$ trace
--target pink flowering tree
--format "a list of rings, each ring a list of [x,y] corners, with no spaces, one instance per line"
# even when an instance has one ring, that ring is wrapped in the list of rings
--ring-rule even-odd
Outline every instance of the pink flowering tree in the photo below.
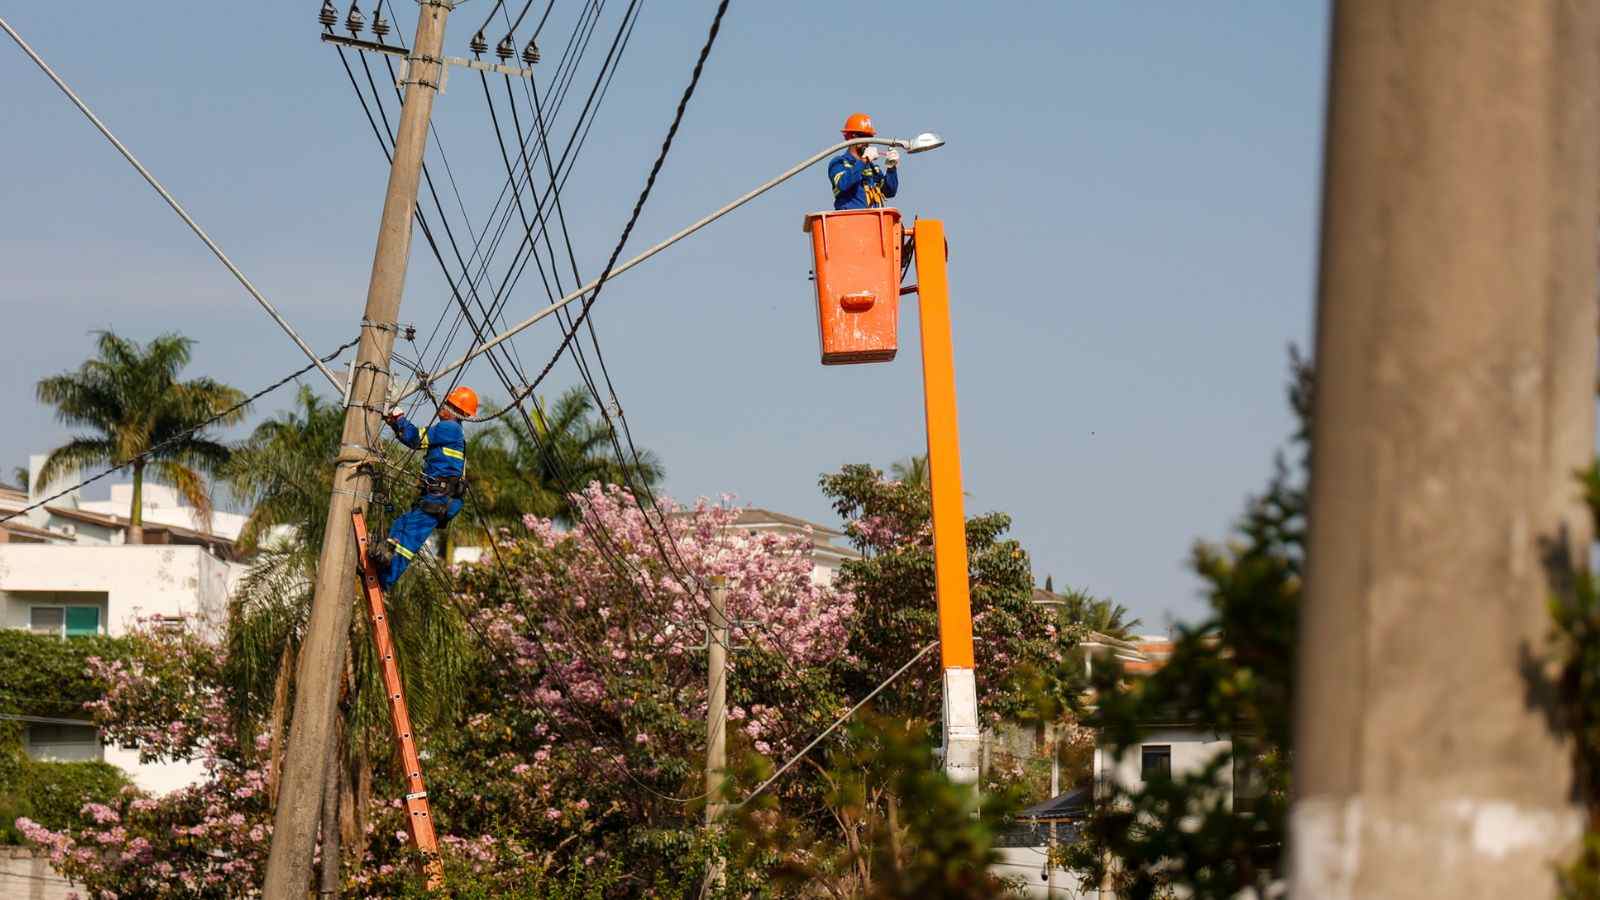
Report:
[[[570,530],[530,515],[519,529],[501,532],[481,563],[458,573],[459,596],[486,640],[484,666],[470,691],[472,712],[457,729],[424,736],[424,745],[443,767],[429,788],[445,830],[453,834],[494,833],[501,840],[496,852],[525,878],[530,867],[549,878],[619,864],[627,889],[678,894],[708,852],[696,823],[705,800],[703,776],[707,690],[706,624],[713,584],[723,585],[731,628],[728,683],[730,761],[748,752],[776,759],[797,749],[839,699],[828,675],[843,653],[853,615],[853,597],[815,579],[811,537],[747,532],[735,526],[739,511],[726,503],[643,507],[621,489],[593,485],[574,500],[580,515]]]
[[[15,824],[29,842],[45,850],[56,869],[81,884],[90,897],[143,898],[249,896],[265,861],[271,817],[263,770],[251,762],[259,757],[258,748],[240,748],[235,741],[220,675],[222,660],[219,650],[188,629],[142,622],[126,640],[131,652],[120,659],[89,658],[88,665],[102,696],[85,704],[108,742],[139,747],[141,761],[189,760],[202,762],[206,775],[198,784],[156,798],[129,786],[110,803],[89,803],[81,810],[84,825],[55,832],[25,818]]]

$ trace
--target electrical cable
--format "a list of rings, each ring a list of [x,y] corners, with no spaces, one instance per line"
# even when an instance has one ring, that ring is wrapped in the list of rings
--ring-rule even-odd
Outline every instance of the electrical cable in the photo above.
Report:
[[[0,26],[109,141],[120,153],[158,193],[237,280],[332,385],[339,387],[339,380],[323,363],[287,321],[167,190],[133,155],[84,102],[54,71],[43,59],[4,19],[0,17]]]
[[[926,645],[915,655],[831,724],[819,735],[781,766],[774,774],[764,781],[733,808],[741,809],[758,796],[830,734],[903,674],[940,642],[936,640]]]

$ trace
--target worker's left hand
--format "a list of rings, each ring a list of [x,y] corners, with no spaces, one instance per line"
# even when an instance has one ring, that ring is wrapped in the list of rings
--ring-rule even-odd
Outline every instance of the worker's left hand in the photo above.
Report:
[[[404,416],[404,411],[400,406],[395,406],[388,410],[384,417],[386,421],[394,422],[398,420]]]
[[[896,168],[900,160],[899,149],[890,149],[885,156],[885,163],[888,168]]]

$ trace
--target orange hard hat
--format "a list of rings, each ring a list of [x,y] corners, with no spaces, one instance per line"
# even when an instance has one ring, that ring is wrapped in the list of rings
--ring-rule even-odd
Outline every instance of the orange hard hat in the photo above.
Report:
[[[445,399],[445,403],[466,418],[476,415],[479,407],[478,397],[474,390],[466,386],[459,386],[450,391]]]
[[[858,112],[848,116],[842,129],[842,133],[847,136],[856,135],[875,136],[877,133],[871,119],[867,114]]]

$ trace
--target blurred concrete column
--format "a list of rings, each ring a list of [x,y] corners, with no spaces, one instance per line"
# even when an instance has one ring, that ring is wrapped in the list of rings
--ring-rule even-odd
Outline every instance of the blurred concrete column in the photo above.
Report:
[[[1534,663],[1549,634],[1547,549],[1563,545],[1583,561],[1592,535],[1573,475],[1594,457],[1596,369],[1597,95],[1597,3],[1547,0],[1340,0],[1334,11],[1325,172],[1308,583],[1301,635],[1292,842],[1292,894],[1298,900],[1324,898],[1551,897],[1553,863],[1571,858],[1580,831],[1567,738],[1553,732]]]

